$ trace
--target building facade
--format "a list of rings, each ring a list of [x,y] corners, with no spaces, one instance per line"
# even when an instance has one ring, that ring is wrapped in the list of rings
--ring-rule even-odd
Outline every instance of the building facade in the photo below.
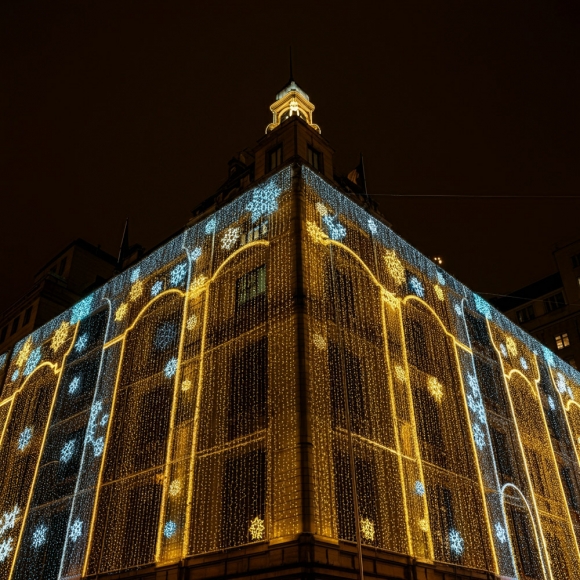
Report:
[[[0,434],[0,579],[142,578],[147,580],[209,578],[520,578],[555,579],[580,577],[579,516],[580,374],[399,237],[354,194],[339,190],[332,169],[332,151],[313,122],[309,97],[290,85],[273,104],[274,124],[246,159],[252,163],[232,164],[242,177],[199,209],[191,225],[173,239],[22,340],[1,360]]]

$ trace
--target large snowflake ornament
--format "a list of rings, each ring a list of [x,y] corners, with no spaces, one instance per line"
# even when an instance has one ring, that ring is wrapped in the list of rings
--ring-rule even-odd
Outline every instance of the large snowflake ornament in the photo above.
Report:
[[[251,216],[252,222],[254,222],[263,216],[268,215],[278,209],[278,198],[281,192],[280,188],[275,183],[269,183],[254,189],[251,201],[246,205],[245,210],[251,212]]]
[[[98,400],[93,403],[91,408],[87,430],[86,443],[92,445],[94,457],[99,457],[103,452],[105,444],[104,437],[102,436],[97,437],[96,435],[98,427],[104,427],[107,423],[109,418],[108,414],[100,415],[103,411],[103,405],[102,401]]]
[[[100,436],[93,441],[93,451],[94,457],[100,457],[102,454],[104,450],[104,437]]]
[[[76,352],[80,353],[81,352],[87,347],[89,338],[88,333],[84,333],[84,334],[80,336],[77,340],[75,347]]]
[[[171,483],[169,487],[169,494],[174,497],[178,495],[181,491],[182,487],[181,481],[178,479],[174,479]]]
[[[68,463],[74,454],[76,443],[76,439],[71,439],[65,443],[61,450],[60,455],[60,461],[63,463]]]
[[[193,249],[190,254],[191,261],[196,262],[200,257],[202,253],[202,251],[201,247],[197,247]]]
[[[374,541],[375,537],[375,526],[373,522],[368,518],[361,518],[360,525],[361,536],[368,541]]]
[[[374,235],[377,233],[377,226],[375,220],[374,220],[371,218],[369,218],[367,223],[369,230],[373,236]]]
[[[56,353],[63,345],[68,337],[70,326],[67,321],[63,321],[59,327],[55,331],[51,339],[51,349]]]
[[[177,525],[174,521],[170,520],[165,523],[164,528],[164,536],[167,538],[171,538],[176,533],[177,529]]]
[[[517,346],[515,341],[512,336],[508,336],[507,335],[505,344],[508,351],[511,356],[516,356],[517,354]]]
[[[216,228],[217,222],[215,217],[211,217],[206,223],[205,228],[205,233],[207,234],[211,234],[215,232]]]
[[[29,444],[32,438],[33,433],[33,429],[31,427],[27,427],[19,434],[18,445],[18,450],[24,450]]]
[[[32,351],[26,363],[24,370],[24,375],[27,376],[31,374],[35,369],[38,365],[42,357],[41,350],[42,348],[38,347]]]
[[[415,276],[411,276],[408,283],[410,289],[412,293],[421,298],[423,298],[425,293],[423,285],[419,279]]]
[[[20,512],[18,505],[16,504],[12,510],[4,513],[0,519],[0,537],[8,530],[14,528],[17,518]]]
[[[385,252],[384,259],[387,270],[394,280],[397,285],[401,285],[405,283],[406,279],[406,271],[401,261],[394,250],[388,250]]]
[[[464,550],[464,541],[460,533],[457,530],[453,529],[449,533],[449,544],[451,552],[456,555],[461,555]]]
[[[172,358],[166,364],[164,369],[164,373],[167,378],[171,378],[176,374],[178,362],[177,358]]]
[[[427,382],[427,386],[430,393],[437,402],[441,401],[443,397],[443,386],[440,382],[436,377],[430,376]]]
[[[79,302],[73,306],[71,317],[71,324],[81,321],[89,315],[91,311],[93,299],[93,295],[90,295]]]
[[[177,336],[177,326],[174,322],[168,321],[164,321],[159,327],[156,332],[154,341],[155,347],[159,350],[164,350],[170,346]]]
[[[71,381],[69,384],[68,389],[68,393],[70,394],[74,394],[78,389],[80,385],[80,378],[79,376],[75,376]]]
[[[129,307],[127,303],[121,303],[118,307],[115,313],[115,321],[119,322],[123,320],[127,315]]]
[[[421,481],[417,480],[415,483],[414,488],[416,494],[422,497],[425,493],[425,489],[424,485]]]
[[[497,538],[500,542],[501,543],[505,543],[507,540],[507,534],[505,529],[501,523],[497,522],[496,522],[494,528],[495,526],[495,533]]]
[[[251,523],[249,528],[249,532],[252,540],[258,540],[263,539],[265,530],[264,520],[257,516],[251,521]]]
[[[82,534],[83,530],[83,522],[77,518],[73,523],[70,528],[69,537],[73,543],[77,543],[76,542]]]
[[[468,383],[471,389],[471,393],[469,393],[467,397],[468,405],[472,412],[476,414],[481,423],[486,423],[487,419],[484,405],[476,376],[468,373]]]
[[[316,243],[323,243],[327,241],[328,237],[326,233],[325,234],[321,228],[313,222],[309,221],[307,223],[307,229],[308,233],[312,239]]]
[[[19,367],[23,366],[26,362],[32,351],[32,339],[29,337],[22,346],[18,352],[16,359],[16,365]]]
[[[151,296],[154,297],[158,295],[163,289],[163,285],[162,281],[158,280],[153,284],[153,285],[151,289]]]
[[[0,543],[0,562],[4,562],[10,555],[13,549],[12,543],[14,542],[12,537],[6,539]]]
[[[490,304],[478,295],[474,294],[474,298],[476,309],[481,315],[488,319],[491,319],[491,308]]]
[[[480,425],[477,423],[473,425],[473,435],[476,445],[481,451],[485,446],[485,435]]]
[[[141,280],[136,280],[132,285],[129,293],[129,297],[130,301],[134,301],[138,299],[143,294],[144,286],[144,282]]]
[[[172,286],[177,286],[182,283],[185,279],[187,274],[187,264],[184,262],[177,265],[170,273],[170,281]]]
[[[193,330],[197,325],[198,319],[196,314],[192,314],[188,319],[186,325],[187,330]]]
[[[336,216],[324,215],[322,220],[328,229],[330,238],[338,241],[342,240],[346,235],[346,229],[336,218]]]
[[[33,548],[37,549],[46,543],[48,528],[45,524],[40,524],[34,531],[32,535],[32,539],[31,543]]]
[[[236,244],[239,238],[240,234],[240,227],[229,227],[225,232],[221,239],[221,245],[222,249],[230,251]]]

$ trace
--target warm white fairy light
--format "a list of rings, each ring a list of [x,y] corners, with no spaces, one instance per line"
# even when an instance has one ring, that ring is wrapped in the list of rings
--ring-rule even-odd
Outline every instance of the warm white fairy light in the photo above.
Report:
[[[68,337],[70,329],[70,325],[66,321],[62,321],[61,325],[55,331],[52,337],[51,342],[51,349],[56,353],[66,341]]]
[[[230,250],[234,247],[238,240],[240,236],[240,227],[229,227],[226,231],[222,237],[221,242],[221,247],[226,250]]]
[[[252,520],[249,530],[252,540],[256,540],[263,539],[265,530],[264,520],[257,516]]]
[[[367,518],[362,518],[360,522],[361,536],[366,540],[371,541],[375,541],[375,527],[373,522]]]

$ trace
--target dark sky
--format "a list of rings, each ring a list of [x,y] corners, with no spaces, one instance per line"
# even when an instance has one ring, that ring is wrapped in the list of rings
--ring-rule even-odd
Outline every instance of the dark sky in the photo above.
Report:
[[[5,0],[0,9],[0,248],[2,263],[0,311],[27,290],[37,269],[73,239],[82,237],[116,255],[125,217],[130,216],[132,241],[151,247],[183,225],[198,202],[212,193],[225,177],[228,158],[261,137],[271,116],[267,108],[288,77],[288,45],[295,47],[295,77],[316,105],[315,120],[336,150],[336,167],[345,173],[356,164],[359,151],[364,152],[369,187],[397,232],[429,256],[442,255],[447,269],[479,293],[505,293],[553,271],[552,245],[579,236],[579,199],[557,198],[579,194],[580,18],[576,0],[427,1],[321,2],[78,1]],[[481,199],[472,195],[517,197]],[[416,194],[459,196],[425,198]]]

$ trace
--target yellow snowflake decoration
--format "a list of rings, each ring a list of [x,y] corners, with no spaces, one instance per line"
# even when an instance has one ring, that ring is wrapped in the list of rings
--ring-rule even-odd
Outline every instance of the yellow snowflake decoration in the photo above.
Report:
[[[250,535],[252,540],[256,540],[263,539],[265,530],[264,520],[257,516],[252,520],[249,530]]]
[[[115,320],[117,321],[121,321],[126,317],[128,310],[128,306],[126,303],[122,303],[117,309],[115,315]]]
[[[392,293],[383,288],[381,290],[381,295],[384,302],[389,305],[390,308],[395,309],[397,308],[398,304],[398,298]]]
[[[137,280],[132,286],[130,290],[129,297],[130,301],[134,301],[138,299],[142,294],[143,293],[144,285],[142,280]]]
[[[445,298],[443,290],[438,284],[434,285],[434,290],[437,297],[440,301],[443,301]]]
[[[181,491],[182,487],[180,479],[176,479],[171,482],[169,489],[169,494],[172,496],[177,496]]]
[[[421,531],[426,532],[427,532],[429,528],[428,523],[426,519],[420,519],[419,522],[419,527]]]
[[[309,234],[315,243],[324,243],[328,240],[328,236],[313,222],[309,221],[307,223],[307,230]]]
[[[69,323],[64,320],[58,328],[54,333],[51,340],[51,349],[56,353],[66,341],[68,337],[69,331]]]
[[[370,541],[374,541],[375,537],[375,528],[374,523],[367,518],[361,519],[360,525],[361,527],[361,534],[364,539]]]
[[[514,357],[517,355],[517,346],[514,340],[511,336],[510,336],[506,338],[506,347],[510,355]]]
[[[190,298],[196,297],[202,290],[207,281],[207,276],[202,275],[195,278],[191,283],[189,293]]]
[[[321,216],[325,216],[329,213],[328,209],[323,203],[319,202],[315,203],[315,207],[317,211]]]
[[[181,389],[183,391],[187,391],[191,388],[192,384],[191,380],[187,379],[182,382]]]
[[[313,338],[313,342],[316,348],[320,350],[325,350],[327,346],[326,340],[325,340],[323,336],[317,333],[318,334],[314,334]]]
[[[198,321],[197,316],[196,314],[192,314],[188,319],[186,324],[187,330],[193,330],[196,326]]]
[[[398,365],[396,366],[395,367],[395,375],[399,381],[404,382],[405,382],[406,378],[406,375],[404,370],[402,366]]]
[[[437,402],[441,402],[443,395],[443,386],[436,377],[431,376],[428,381],[428,389],[430,393]]]
[[[32,339],[29,337],[18,353],[16,360],[16,366],[20,367],[25,364],[32,350]]]
[[[406,272],[404,267],[402,263],[396,254],[394,250],[387,250],[384,256],[384,258],[388,272],[393,278],[397,285],[401,285],[405,283],[406,279]]]

